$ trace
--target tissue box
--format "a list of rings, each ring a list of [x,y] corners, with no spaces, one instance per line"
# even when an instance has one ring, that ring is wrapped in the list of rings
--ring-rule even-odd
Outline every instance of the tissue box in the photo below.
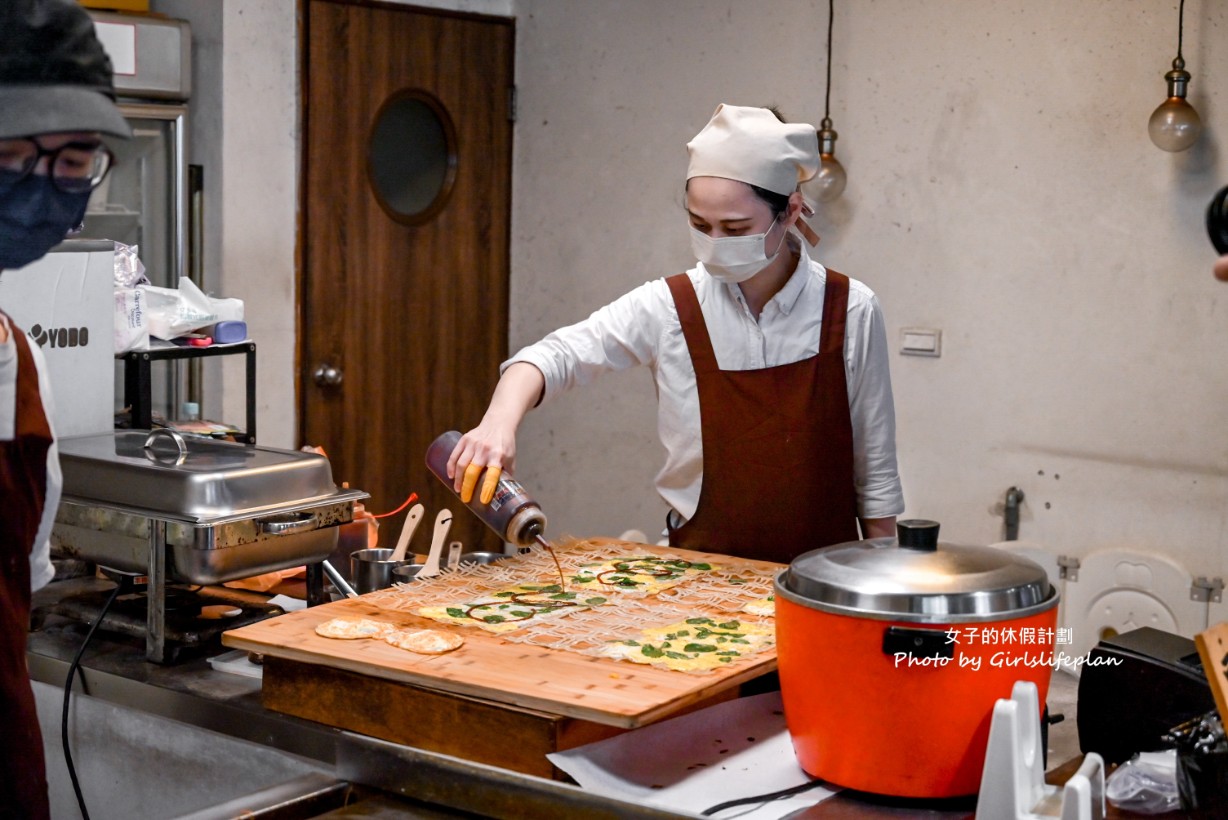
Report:
[[[43,258],[20,269],[0,271],[0,308],[40,347],[47,364],[47,374],[51,384],[53,410],[52,425],[58,437],[109,432],[114,429],[115,371],[113,352],[113,305],[114,245],[109,241],[74,240],[63,243]]]

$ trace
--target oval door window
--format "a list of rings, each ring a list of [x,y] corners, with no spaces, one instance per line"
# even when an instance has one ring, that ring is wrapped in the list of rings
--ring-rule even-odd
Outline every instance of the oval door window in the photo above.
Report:
[[[423,91],[400,91],[384,102],[375,118],[368,145],[368,178],[378,201],[391,218],[403,223],[417,224],[428,220],[443,207],[452,188],[456,167],[455,130],[446,110],[437,99]]]

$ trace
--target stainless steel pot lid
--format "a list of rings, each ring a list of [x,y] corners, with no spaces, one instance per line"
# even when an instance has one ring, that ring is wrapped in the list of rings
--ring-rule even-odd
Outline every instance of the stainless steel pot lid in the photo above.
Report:
[[[1001,549],[938,543],[938,522],[915,519],[897,522],[897,538],[881,538],[835,545],[800,555],[776,580],[776,592],[788,601],[824,611],[882,619],[914,621],[974,622],[1025,616],[1057,606],[1058,596],[1041,565]]]
[[[124,431],[59,440],[64,499],[110,506],[168,520],[210,524],[252,516],[265,511],[366,495],[356,491],[339,491],[333,482],[330,463],[325,457],[311,453],[182,437],[167,430],[154,431]]]

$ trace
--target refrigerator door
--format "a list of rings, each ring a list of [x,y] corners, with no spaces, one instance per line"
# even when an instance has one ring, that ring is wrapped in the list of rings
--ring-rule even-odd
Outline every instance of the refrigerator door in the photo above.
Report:
[[[82,231],[76,238],[106,239],[137,247],[151,284],[176,288],[180,276],[186,274],[187,212],[186,105],[124,103],[119,106],[132,127],[133,136],[131,140],[105,139],[116,158],[115,166],[90,198]]]

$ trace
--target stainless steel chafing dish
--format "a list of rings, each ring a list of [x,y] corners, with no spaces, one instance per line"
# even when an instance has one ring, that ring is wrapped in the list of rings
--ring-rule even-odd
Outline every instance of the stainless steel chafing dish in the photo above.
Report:
[[[59,444],[64,494],[53,531],[58,550],[123,572],[147,574],[150,605],[148,651],[151,659],[161,661],[162,602],[166,580],[212,584],[324,560],[336,546],[337,526],[352,521],[354,502],[368,494],[335,487],[328,459],[316,454],[201,439],[187,439],[170,430],[132,431],[61,439]]]

